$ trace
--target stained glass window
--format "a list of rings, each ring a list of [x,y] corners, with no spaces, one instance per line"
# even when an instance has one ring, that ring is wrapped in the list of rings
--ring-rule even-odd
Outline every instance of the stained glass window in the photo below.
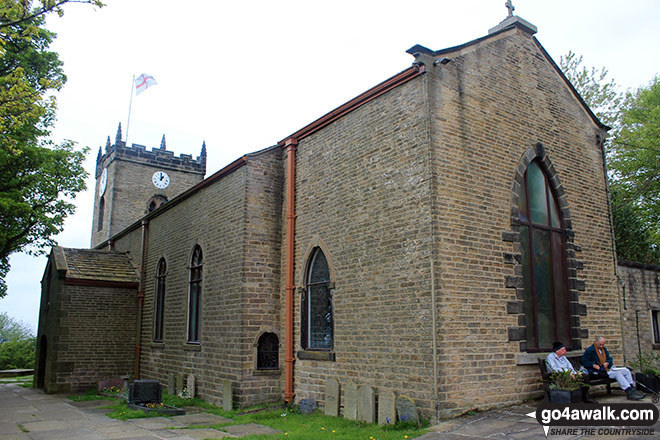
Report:
[[[527,351],[544,351],[551,350],[553,341],[559,340],[570,346],[571,341],[569,299],[567,284],[567,274],[564,253],[564,235],[561,225],[560,213],[556,198],[551,188],[547,177],[537,161],[533,161],[528,167],[520,190],[518,206],[519,210],[521,250],[526,323]]]
[[[333,320],[332,297],[330,287],[330,271],[325,255],[319,247],[313,251],[307,274],[305,292],[302,308],[302,342],[304,349],[331,350],[333,346]]]
[[[165,296],[165,286],[166,266],[166,262],[164,258],[161,258],[158,264],[156,280],[156,293],[154,311],[155,309],[154,324],[154,341],[162,341],[163,339],[164,306]]]
[[[201,313],[202,287],[202,251],[200,246],[196,246],[191,259],[190,276],[189,304],[188,313],[188,343],[199,343],[200,339]]]
[[[279,341],[277,337],[274,333],[264,333],[259,339],[257,345],[257,370],[275,370],[279,368]]]

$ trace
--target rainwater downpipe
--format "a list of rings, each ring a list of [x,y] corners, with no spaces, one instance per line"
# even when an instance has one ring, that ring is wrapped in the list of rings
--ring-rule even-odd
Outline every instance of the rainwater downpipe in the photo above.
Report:
[[[149,221],[146,219],[141,220],[141,261],[137,301],[137,314],[136,337],[134,379],[140,379],[140,366],[141,344],[142,318],[142,312],[145,293],[146,264],[147,246],[147,238]]]
[[[286,242],[286,327],[285,366],[285,402],[291,404],[295,395],[293,391],[293,371],[295,359],[293,353],[293,342],[294,334],[293,330],[294,306],[294,270],[295,216],[295,153],[298,139],[290,138],[283,144],[287,155],[287,219]]]

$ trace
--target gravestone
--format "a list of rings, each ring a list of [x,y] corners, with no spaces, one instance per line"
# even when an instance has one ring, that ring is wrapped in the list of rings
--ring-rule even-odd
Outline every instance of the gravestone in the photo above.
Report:
[[[383,425],[396,424],[396,415],[395,396],[392,391],[384,391],[379,393],[378,404],[378,424]]]
[[[158,380],[135,380],[129,387],[129,395],[128,404],[141,405],[149,403],[162,403],[162,393],[161,386]]]
[[[357,399],[358,402],[357,407],[357,420],[366,422],[367,423],[375,423],[376,419],[375,396],[373,388],[367,385],[364,385],[359,387]]]
[[[229,380],[223,380],[223,410],[227,411],[231,411],[233,408],[232,382]]]
[[[419,418],[416,406],[414,400],[406,396],[401,396],[396,399],[396,408],[399,420],[405,422],[412,422],[419,426]]]
[[[170,395],[175,395],[177,391],[176,389],[175,378],[174,373],[170,372],[168,375],[168,391]]]
[[[302,399],[299,404],[299,411],[303,414],[308,415],[313,413],[317,408],[317,404],[315,400],[313,399]]]
[[[325,415],[335,417],[339,416],[340,388],[338,381],[334,379],[329,379],[326,381],[325,392],[325,404],[324,411]]]
[[[357,420],[357,386],[354,382],[350,382],[345,386],[344,405],[344,418],[351,420]]]
[[[194,375],[190,374],[187,378],[187,389],[188,397],[190,398],[194,398],[196,390],[195,385],[195,379]]]
[[[184,377],[182,373],[177,373],[176,378],[176,388],[175,386],[176,392],[177,394],[182,392],[182,391],[184,387],[183,383],[184,381]]]

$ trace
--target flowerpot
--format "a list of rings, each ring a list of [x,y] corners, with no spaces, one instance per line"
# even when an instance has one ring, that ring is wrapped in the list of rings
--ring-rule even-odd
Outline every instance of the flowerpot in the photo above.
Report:
[[[639,390],[648,392],[651,391],[658,393],[660,392],[660,380],[657,376],[653,375],[648,375],[641,373],[636,373],[635,376],[636,381],[639,385],[641,384],[642,386],[638,386]]]
[[[549,393],[550,401],[554,403],[578,403],[582,402],[582,394],[580,389],[571,391],[567,390],[550,390]]]

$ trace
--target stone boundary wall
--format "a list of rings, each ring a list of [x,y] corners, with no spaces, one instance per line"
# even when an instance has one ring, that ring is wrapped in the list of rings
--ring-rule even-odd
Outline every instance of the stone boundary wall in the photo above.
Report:
[[[633,262],[619,261],[618,270],[622,308],[622,317],[621,321],[623,336],[624,355],[626,364],[635,359],[640,352],[645,353],[651,352],[660,353],[660,344],[654,342],[652,319],[653,310],[660,312],[660,266],[656,266]]]

